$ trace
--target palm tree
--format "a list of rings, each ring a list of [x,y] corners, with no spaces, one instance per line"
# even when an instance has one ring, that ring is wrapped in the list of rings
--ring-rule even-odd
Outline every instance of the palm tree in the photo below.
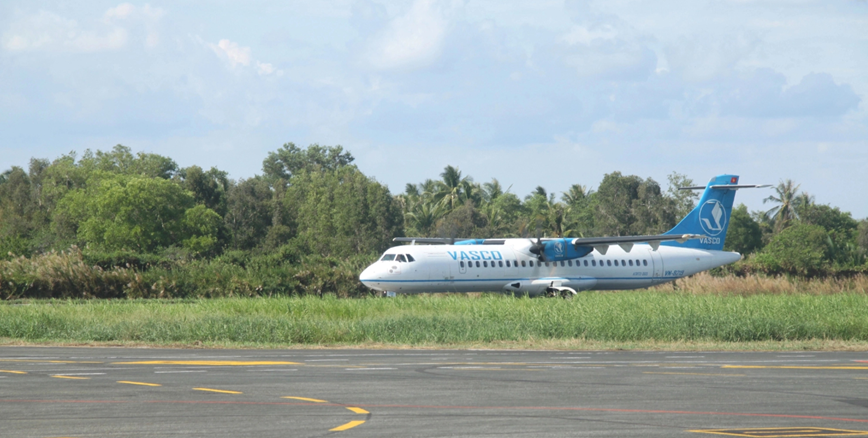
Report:
[[[801,185],[795,184],[792,180],[788,179],[786,181],[782,181],[775,187],[776,195],[772,195],[764,199],[762,203],[771,202],[779,204],[765,212],[765,216],[773,220],[777,229],[780,230],[787,226],[789,221],[799,216],[796,209],[800,201],[798,197],[798,189]]]
[[[405,222],[424,236],[430,237],[438,220],[443,217],[445,212],[442,204],[437,202],[429,202],[419,199],[408,210],[405,214]]]
[[[491,182],[483,184],[481,192],[482,197],[486,202],[490,203],[496,200],[500,196],[509,191],[509,187],[505,192],[499,182],[496,178],[492,178]]]
[[[583,200],[590,194],[586,187],[578,184],[574,184],[570,186],[568,191],[563,193],[562,200],[568,205],[574,205]]]
[[[442,202],[447,205],[450,211],[463,204],[467,199],[471,199],[474,189],[473,179],[469,176],[462,177],[460,170],[448,164],[440,175],[443,181],[436,181],[436,190],[435,199]]]

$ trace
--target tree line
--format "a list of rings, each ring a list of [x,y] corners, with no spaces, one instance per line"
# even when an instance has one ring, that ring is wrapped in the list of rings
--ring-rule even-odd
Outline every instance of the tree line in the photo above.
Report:
[[[185,269],[184,263],[223,263],[250,271],[320,266],[343,267],[342,279],[354,278],[354,271],[390,246],[395,236],[446,237],[579,237],[661,233],[671,228],[694,207],[699,194],[676,189],[694,182],[675,171],[669,175],[666,189],[653,179],[611,172],[593,189],[577,183],[558,195],[540,187],[521,198],[495,179],[480,184],[454,166],[447,166],[438,177],[407,185],[398,195],[356,168],[352,154],[339,146],[311,145],[303,149],[290,142],[264,157],[261,175],[235,180],[217,168],[181,167],[169,157],[139,152],[119,144],[109,151],[70,153],[53,160],[32,158],[27,169],[15,166],[0,174],[0,260],[30,259],[75,248],[84,263],[107,269],[122,268],[146,271],[158,265],[168,273]],[[817,203],[793,181],[782,181],[767,199],[769,210],[749,212],[743,204],[733,210],[725,248],[748,255],[746,260],[730,270],[737,273],[754,272],[808,276],[845,274],[865,271],[868,246],[868,220],[858,221],[836,207]]]

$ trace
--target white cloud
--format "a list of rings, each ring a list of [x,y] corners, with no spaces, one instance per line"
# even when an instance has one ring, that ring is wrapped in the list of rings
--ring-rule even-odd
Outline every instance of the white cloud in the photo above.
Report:
[[[211,48],[220,58],[228,61],[233,68],[239,65],[247,66],[250,64],[251,56],[250,57],[251,49],[248,47],[241,47],[238,44],[227,39],[222,39],[216,44],[208,44]]]
[[[154,47],[159,39],[154,27],[156,22],[165,12],[161,9],[148,6],[138,7],[125,3],[105,10],[101,19],[89,19],[82,25],[78,21],[44,10],[29,16],[21,17],[11,24],[0,40],[0,44],[6,51],[17,52],[44,50],[64,52],[96,52],[117,50],[126,46],[130,38],[130,28],[118,23],[122,20],[127,20],[138,17],[145,25],[147,32],[144,42],[147,47]]]
[[[127,31],[122,27],[101,25],[99,30],[83,29],[76,20],[69,19],[47,11],[41,11],[36,14],[14,22],[2,38],[4,48],[9,51],[55,50],[59,51],[90,52],[119,49],[127,43]]]
[[[272,64],[268,63],[264,63],[257,61],[256,64],[257,72],[261,75],[270,75],[276,73],[282,73],[275,68]]]
[[[265,76],[274,74],[278,76],[282,75],[284,71],[276,69],[272,63],[266,63],[256,60],[254,61],[251,54],[251,48],[242,46],[227,39],[222,39],[216,44],[207,44],[216,55],[229,63],[230,67],[234,69],[241,67],[249,67],[252,63],[256,71],[259,75]]]
[[[563,40],[569,44],[580,44],[589,45],[595,40],[601,39],[606,40],[612,39],[616,37],[617,33],[614,28],[608,25],[602,26],[602,29],[589,29],[588,27],[576,25],[572,27],[568,33],[564,35]]]
[[[366,55],[366,62],[378,69],[412,68],[426,65],[435,60],[441,52],[443,42],[447,29],[447,22],[440,8],[436,6],[432,0],[416,0],[406,13],[391,20],[385,28],[373,37]]]
[[[129,3],[123,3],[113,8],[109,8],[104,14],[105,19],[126,18],[132,15],[136,10],[135,6]]]

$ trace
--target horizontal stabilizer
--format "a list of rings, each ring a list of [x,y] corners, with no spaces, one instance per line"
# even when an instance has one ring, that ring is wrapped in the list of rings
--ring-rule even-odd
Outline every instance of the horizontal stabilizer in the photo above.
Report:
[[[765,188],[773,186],[769,184],[744,184],[740,185],[722,184],[714,184],[716,185],[704,186],[699,186],[679,187],[678,190],[705,190],[706,188],[717,189],[725,189],[734,190],[746,188]]]

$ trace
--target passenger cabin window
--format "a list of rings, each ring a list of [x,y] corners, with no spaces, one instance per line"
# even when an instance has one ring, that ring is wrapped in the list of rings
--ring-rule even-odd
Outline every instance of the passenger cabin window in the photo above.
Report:
[[[572,267],[573,263],[572,264],[572,260],[568,260],[570,261],[567,261],[568,266],[571,267]]]
[[[584,263],[583,263],[585,267],[587,267],[589,263],[588,262],[587,260],[584,260]]]
[[[403,254],[399,254],[398,256],[397,254],[397,261],[400,262],[405,262],[407,261],[404,255]]]
[[[596,260],[592,260],[591,262],[592,266],[594,266],[595,268],[596,264]]]
[[[628,264],[630,265],[628,266],[633,266],[633,261],[631,260],[629,260]]]
[[[503,261],[498,261],[498,265],[499,267],[503,267],[504,265],[503,266]]]
[[[612,264],[611,260],[607,260],[606,263],[607,261],[607,266],[612,266]]]
[[[647,265],[647,260],[643,260],[643,266],[647,266],[648,264]]]
[[[564,267],[565,266],[565,262],[563,261],[561,261],[560,264],[561,267]]]
[[[395,254],[385,254],[382,258],[381,260],[384,261],[391,261],[395,260]]]
[[[529,263],[529,267],[533,267],[534,266],[534,262],[532,260],[527,263]]]
[[[521,264],[522,267],[525,267],[526,265],[526,261],[522,261]]]
[[[415,259],[411,256],[413,255],[408,254],[406,255],[408,262],[415,262]]]
[[[463,268],[465,267],[465,265],[464,261],[460,261],[460,267]]]
[[[476,261],[475,264],[478,269],[480,266],[481,266],[479,261]]]

